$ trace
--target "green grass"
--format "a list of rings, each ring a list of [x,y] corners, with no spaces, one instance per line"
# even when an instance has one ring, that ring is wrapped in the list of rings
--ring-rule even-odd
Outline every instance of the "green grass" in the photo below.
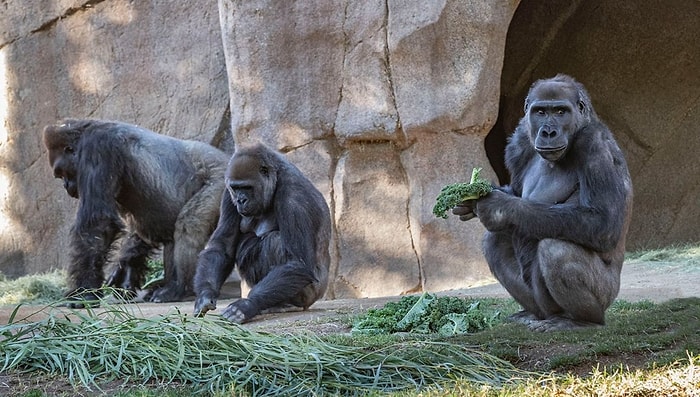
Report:
[[[476,334],[454,338],[471,345],[476,345],[497,356],[524,368],[546,371],[555,370],[561,372],[591,368],[601,363],[610,368],[628,363],[634,358],[634,365],[645,368],[654,365],[668,364],[686,357],[687,353],[700,354],[700,297],[673,300],[659,304],[644,301],[635,303],[618,301],[608,310],[606,327],[576,331],[541,334],[531,332],[519,324],[505,324]]]

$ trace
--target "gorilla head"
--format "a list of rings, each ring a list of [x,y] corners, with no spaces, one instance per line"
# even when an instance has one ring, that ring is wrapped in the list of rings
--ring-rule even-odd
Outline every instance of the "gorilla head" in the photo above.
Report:
[[[538,81],[531,87],[525,102],[525,113],[529,124],[530,140],[532,145],[540,156],[549,161],[555,162],[561,159],[566,155],[577,132],[591,121],[592,104],[589,97],[583,86],[568,76],[559,75],[552,79]]]
[[[44,144],[48,148],[50,165],[53,170],[54,177],[62,179],[64,187],[68,194],[74,198],[79,198],[77,178],[78,180],[78,150],[77,146],[81,135],[71,128],[70,123],[67,122],[63,124],[55,126],[47,126],[44,132]]]
[[[271,208],[277,180],[277,171],[275,167],[276,163],[267,158],[264,153],[252,152],[232,157],[226,176],[226,185],[233,202],[240,214],[244,216],[259,216]]]

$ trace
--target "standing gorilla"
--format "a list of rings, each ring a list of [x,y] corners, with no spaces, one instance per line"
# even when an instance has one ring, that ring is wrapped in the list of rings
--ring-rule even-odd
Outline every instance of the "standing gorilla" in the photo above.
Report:
[[[128,224],[128,236],[122,247],[117,267],[106,284],[133,292],[143,284],[148,256],[162,244],[165,276],[164,285],[154,291],[149,299],[155,303],[179,300],[192,292],[191,284],[198,253],[204,246],[218,219],[218,203],[224,189],[223,178],[228,155],[204,143],[170,138],[139,127],[122,123],[94,120],[66,120],[59,124],[45,127],[43,136],[55,178],[63,178],[64,188],[70,196],[79,199],[77,218],[71,232],[72,261],[69,270],[71,289],[68,294],[72,307],[81,307],[97,298],[95,290],[103,284],[103,268],[113,243],[125,229],[124,223]]]
[[[237,300],[224,309],[223,316],[232,322],[245,323],[265,309],[291,305],[306,309],[324,294],[328,283],[329,251],[331,224],[329,209],[322,195],[298,169],[281,155],[262,145],[250,147],[237,149],[230,161],[226,175],[227,194],[223,195],[220,208],[221,216],[217,227],[199,258],[194,286],[197,297],[194,309],[195,315],[200,316],[215,308],[221,286],[236,264],[241,277],[251,288],[247,298]]]
[[[603,325],[605,312],[618,294],[627,232],[632,208],[632,184],[624,157],[608,128],[600,121],[583,86],[570,77],[560,74],[553,78],[535,82],[529,91],[525,104],[525,113],[506,148],[506,164],[511,176],[511,185],[493,190],[490,194],[475,201],[467,201],[452,209],[464,221],[476,215],[487,229],[483,245],[485,256],[493,274],[524,310],[514,315],[511,319],[528,325],[532,330],[545,331]]]

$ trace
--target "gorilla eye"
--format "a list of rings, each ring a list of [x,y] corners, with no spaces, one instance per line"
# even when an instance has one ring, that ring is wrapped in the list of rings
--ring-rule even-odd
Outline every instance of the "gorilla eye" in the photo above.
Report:
[[[261,166],[260,169],[260,173],[263,175],[267,176],[269,174],[269,170],[267,166]]]
[[[71,146],[66,146],[64,149],[64,153],[69,154],[73,154],[74,152],[74,148]]]

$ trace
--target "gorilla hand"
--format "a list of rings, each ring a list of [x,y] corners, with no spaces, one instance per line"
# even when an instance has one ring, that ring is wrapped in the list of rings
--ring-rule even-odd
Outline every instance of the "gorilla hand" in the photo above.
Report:
[[[99,290],[88,289],[84,288],[78,288],[66,294],[66,306],[73,309],[92,308],[96,308],[100,306],[100,300],[101,294]]]
[[[494,232],[503,231],[511,226],[510,217],[511,211],[509,208],[513,200],[517,200],[517,198],[499,189],[494,189],[492,192],[476,201],[474,212],[487,230]]]
[[[455,206],[452,210],[453,215],[458,215],[461,221],[467,221],[475,217],[476,215],[474,211],[476,204],[476,200],[466,200]]]
[[[128,270],[120,265],[116,267],[108,278],[106,284],[108,287],[123,288],[124,281],[128,279],[127,274]]]
[[[109,277],[106,284],[109,287],[114,288],[120,291],[114,291],[119,297],[125,300],[131,300],[137,297],[137,290],[141,284],[141,276],[132,267],[119,265],[116,268]]]
[[[202,292],[197,295],[194,308],[194,317],[203,317],[208,311],[216,309],[216,304],[217,300],[212,292]]]

